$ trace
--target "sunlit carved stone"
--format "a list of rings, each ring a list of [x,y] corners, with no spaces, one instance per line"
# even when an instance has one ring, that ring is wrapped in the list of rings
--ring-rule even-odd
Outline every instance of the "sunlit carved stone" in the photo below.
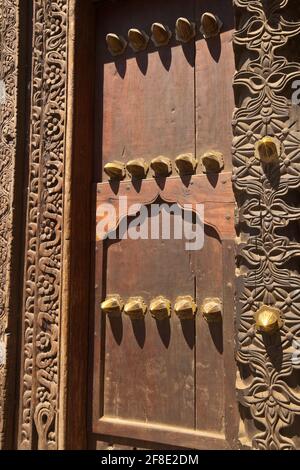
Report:
[[[106,37],[106,40],[108,48],[111,54],[115,56],[117,55],[121,55],[125,50],[127,46],[127,43],[124,38],[113,33],[109,33]]]
[[[106,164],[105,164],[104,168],[104,172],[112,179],[123,180],[126,174],[125,165],[123,162],[116,161],[113,161]]]
[[[153,23],[151,29],[152,34],[151,38],[156,47],[167,45],[172,35],[172,34],[168,27],[160,23]]]
[[[217,36],[219,34],[223,24],[219,18],[215,15],[207,12],[202,15],[201,20],[200,32],[202,33],[205,39],[209,39],[209,38]]]
[[[255,156],[259,159],[264,163],[273,163],[278,161],[280,156],[281,150],[281,144],[277,138],[273,137],[266,136],[260,140],[256,143],[255,152]]]
[[[183,154],[178,156],[175,160],[175,166],[178,173],[184,175],[189,175],[194,173],[196,169],[198,163],[197,159],[192,155],[194,154]]]
[[[149,41],[149,38],[146,33],[140,30],[132,28],[133,29],[129,29],[128,34],[129,44],[131,48],[132,48],[134,52],[139,52],[145,50]]]
[[[139,159],[134,159],[129,161],[126,166],[127,169],[131,176],[135,178],[140,179],[145,178],[148,172],[149,168],[148,163],[142,158],[137,158]]]
[[[145,315],[147,310],[147,307],[142,297],[132,297],[130,298],[129,298],[125,305],[124,309],[124,313],[134,320],[136,319],[140,319],[144,318]]]
[[[156,176],[160,176],[165,177],[169,175],[172,171],[172,163],[170,159],[166,157],[162,156],[158,156],[152,160],[150,165]]]
[[[204,173],[217,173],[221,171],[224,167],[224,163],[223,154],[219,152],[213,151],[209,151],[207,152],[201,156],[201,159],[202,169]]]
[[[259,331],[271,334],[279,330],[282,325],[281,315],[279,310],[273,307],[267,305],[263,305],[255,314],[256,326]]]
[[[197,307],[192,297],[190,296],[178,296],[176,300],[174,308],[174,310],[178,317],[182,320],[188,319],[192,319],[196,313]]]
[[[191,39],[195,37],[196,28],[195,27],[195,23],[190,22],[188,19],[180,17],[176,22],[176,37],[177,41],[178,41],[186,43],[190,41]]]
[[[201,311],[203,315],[208,322],[213,322],[220,321],[222,318],[222,303],[220,299],[218,298],[206,298],[203,302],[202,306],[201,307]]]
[[[153,317],[157,320],[163,320],[170,317],[171,315],[171,304],[169,300],[162,296],[157,297],[151,301],[150,308],[150,312]]]
[[[121,298],[118,294],[111,294],[113,295],[108,295],[105,300],[101,304],[101,308],[104,313],[110,316],[118,316],[121,314],[123,307],[123,302]]]

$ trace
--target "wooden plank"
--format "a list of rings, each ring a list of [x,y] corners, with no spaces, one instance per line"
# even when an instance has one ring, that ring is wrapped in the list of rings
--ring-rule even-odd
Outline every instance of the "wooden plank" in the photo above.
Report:
[[[225,162],[225,170],[230,170],[232,166],[232,157],[231,153],[232,141],[232,131],[231,126],[234,107],[234,98],[232,84],[235,69],[234,56],[232,44],[233,20],[233,13],[232,0],[205,0],[196,2],[196,20],[199,25],[202,13],[209,12],[217,15],[223,23],[220,36],[206,40],[202,38],[196,41],[196,137],[196,153],[198,157],[209,150],[215,150],[223,153]]]
[[[106,321],[105,358],[104,393],[104,416],[166,424],[194,429],[194,321],[183,326],[174,313],[169,321],[156,322],[148,312],[144,320],[132,322],[125,314],[120,320]],[[191,265],[185,249],[183,240],[124,240],[116,242],[111,242],[106,249],[107,262],[106,294],[118,293],[125,301],[132,296],[142,296],[148,306],[153,298],[159,295],[165,295],[174,305],[177,295],[194,295],[194,279]]]
[[[122,182],[118,185],[107,183],[101,183],[97,185],[97,205],[104,203],[109,203],[114,205],[118,214],[120,197],[127,197],[127,208],[134,204],[149,204],[155,201],[159,197],[164,201],[174,203],[178,203],[181,207],[185,204],[204,204],[204,217],[205,223],[213,227],[218,232],[220,239],[235,238],[234,219],[234,195],[232,190],[231,177],[231,173],[225,172],[218,175],[214,179],[210,179],[205,175],[194,175],[187,181],[183,181],[177,177],[171,177],[161,181],[158,181],[152,178],[148,180],[143,181],[137,186],[129,182]]]
[[[196,431],[192,431],[188,429],[181,429],[177,427],[167,426],[163,426],[159,424],[145,424],[145,422],[135,422],[123,420],[122,421],[111,418],[104,418],[93,426],[94,433],[102,433],[108,435],[117,436],[126,438],[129,436],[134,439],[161,443],[169,446],[172,445],[184,448],[204,450],[229,450],[229,447],[223,435],[218,433],[212,433]]]
[[[237,440],[240,416],[236,396],[236,387],[235,389],[237,368],[235,357],[235,343],[234,339],[235,327],[235,265],[236,246],[234,240],[225,240],[223,243],[223,319],[224,341],[224,377],[225,399],[225,432],[226,438],[231,448],[235,448],[237,444]]]
[[[207,322],[199,311],[196,320],[196,429],[203,431],[224,433],[224,373],[223,350],[223,339],[222,322],[212,324]],[[197,303],[200,308],[205,298],[219,298],[223,302],[223,271],[222,244],[217,234],[213,229],[206,227],[204,248],[195,254],[196,262],[197,296]]]
[[[101,180],[101,156],[103,165],[112,160],[128,161],[133,158],[142,157],[149,161],[156,156],[163,155],[173,159],[180,153],[195,152],[194,90],[194,62],[195,50],[194,41],[182,46],[174,37],[175,24],[178,17],[183,16],[192,20],[194,16],[194,0],[163,0],[155,0],[141,4],[140,0],[103,5],[99,9],[98,24],[99,88],[99,106],[98,133],[103,137],[98,140],[98,181]],[[120,34],[126,39],[128,28],[140,28],[150,35],[151,25],[156,21],[168,26],[174,33],[168,46],[158,48],[150,41],[146,51],[135,53],[128,47],[122,56],[112,57],[107,50],[105,39],[106,34],[112,32]]]

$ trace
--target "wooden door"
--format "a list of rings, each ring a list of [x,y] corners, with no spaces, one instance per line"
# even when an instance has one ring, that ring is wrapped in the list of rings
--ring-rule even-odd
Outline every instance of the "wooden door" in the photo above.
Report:
[[[91,369],[93,377],[91,443],[98,448],[172,448],[223,449],[234,448],[237,434],[237,407],[235,393],[234,328],[234,199],[231,182],[231,124],[234,105],[232,86],[234,67],[232,44],[233,16],[231,0],[157,0],[147,1],[130,0],[100,2],[97,15],[98,76],[97,81],[95,190],[98,216],[100,204],[107,203],[118,208],[120,197],[127,198],[128,203],[147,207],[148,239],[95,240],[94,355]],[[171,236],[168,240],[151,237],[151,205],[156,202],[169,205],[204,204],[204,247],[196,251],[186,250],[185,241]],[[122,180],[110,179],[105,170],[107,164],[115,161],[126,164],[133,159],[143,159],[145,167],[160,155],[171,161],[169,176],[155,175],[151,169],[142,177],[131,178],[128,170]],[[160,319],[150,314],[151,301],[161,295],[171,303],[171,316]],[[196,314],[184,319],[174,311],[178,297],[189,296],[197,308]],[[142,299],[147,310],[145,315],[135,318],[124,313],[124,307],[132,297]],[[118,295],[121,300],[121,314],[108,315],[101,307],[106,299]],[[194,172],[176,170],[176,157],[188,154],[190,163],[197,159],[198,164]],[[220,313],[212,320],[203,312],[207,301],[219,301]],[[162,24],[161,35],[151,37],[153,23]],[[108,48],[106,37],[111,33],[115,34]],[[124,210],[120,217],[135,215]],[[128,35],[131,28],[138,30]]]

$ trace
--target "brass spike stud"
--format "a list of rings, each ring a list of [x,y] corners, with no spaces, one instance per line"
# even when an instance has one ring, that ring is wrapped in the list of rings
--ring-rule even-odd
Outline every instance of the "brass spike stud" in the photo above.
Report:
[[[255,150],[255,154],[256,158],[260,159],[264,163],[273,163],[278,161],[280,157],[281,149],[281,145],[279,140],[275,137],[265,136],[260,140],[256,143]]]
[[[139,52],[145,50],[147,46],[149,41],[149,37],[148,36],[145,32],[138,29],[133,28],[128,30],[128,38],[130,47],[132,48],[134,52]]]
[[[206,173],[217,173],[221,171],[224,167],[224,161],[223,154],[219,152],[213,151],[208,151],[202,155],[200,159],[202,167],[203,172]]]
[[[223,25],[222,21],[215,15],[211,13],[207,12],[202,15],[200,23],[200,31],[206,40],[207,39],[217,36],[220,32]]]
[[[218,298],[205,298],[201,307],[201,312],[205,319],[209,322],[216,322],[221,320],[222,318],[222,303],[220,299]]]
[[[166,157],[162,156],[158,156],[152,160],[150,166],[156,176],[160,176],[165,177],[169,176],[172,172],[172,163],[170,159]]]
[[[190,175],[194,173],[197,167],[198,162],[196,158],[191,154],[187,153],[189,154],[182,154],[178,156],[175,160],[175,166],[176,170],[179,174],[186,175]]]
[[[194,316],[197,310],[197,307],[195,303],[193,298],[190,296],[178,296],[175,302],[174,309],[174,310],[177,316],[182,320],[190,319],[194,318]]]
[[[123,37],[118,35],[114,33],[108,33],[106,37],[106,42],[110,53],[114,56],[121,55],[125,50],[127,46],[127,42],[126,41]]]
[[[103,312],[109,316],[114,317],[120,316],[122,312],[123,306],[124,304],[121,298],[118,294],[112,294],[107,296],[105,300],[101,303],[101,308]]]
[[[147,307],[142,297],[130,297],[126,303],[124,307],[124,313],[129,316],[132,320],[140,319],[144,318],[145,315],[147,310]]]
[[[259,309],[255,314],[256,327],[258,331],[265,332],[263,333],[273,334],[281,328],[282,324],[281,316],[280,311],[276,308],[266,305],[262,305]]]
[[[153,23],[151,29],[152,34],[151,39],[153,41],[154,45],[158,47],[167,45],[172,35],[172,33],[168,27],[160,23]]]
[[[128,171],[132,177],[137,179],[141,179],[146,177],[149,169],[148,163],[142,158],[136,158],[138,159],[134,159],[127,162],[126,167]]]
[[[123,162],[117,161],[111,161],[113,162],[109,162],[104,165],[104,171],[110,178],[111,179],[121,180],[125,178],[126,174],[125,164]]]
[[[191,22],[188,19],[181,17],[177,19],[176,24],[176,40],[185,43],[189,42],[191,39],[195,37],[196,31],[195,23]]]
[[[171,315],[171,302],[163,296],[158,296],[151,301],[150,306],[150,312],[153,318],[157,320],[163,320],[170,317]]]

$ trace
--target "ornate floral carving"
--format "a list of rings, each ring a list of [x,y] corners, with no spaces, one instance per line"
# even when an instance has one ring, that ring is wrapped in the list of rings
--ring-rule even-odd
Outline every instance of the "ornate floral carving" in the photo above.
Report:
[[[62,248],[61,244],[62,222],[62,186],[65,139],[66,77],[67,31],[67,0],[33,0],[33,37],[32,88],[30,151],[30,175],[28,201],[26,263],[25,269],[26,275],[25,284],[23,347],[24,359],[19,444],[20,448],[33,448],[33,425],[37,431],[39,449],[57,449],[58,376],[58,361],[60,310],[60,289]]]
[[[295,375],[298,364],[292,359],[300,339],[300,277],[298,256],[300,256],[299,229],[295,224],[300,215],[299,203],[300,169],[300,140],[299,123],[292,112],[291,93],[291,82],[300,76],[300,64],[285,57],[286,46],[291,39],[300,35],[300,22],[290,22],[294,2],[287,0],[235,0],[237,31],[234,37],[237,71],[234,82],[237,106],[233,122],[234,137],[233,146],[233,159],[234,165],[233,180],[239,208],[238,290],[237,329],[237,358],[239,366],[237,385],[241,406],[245,409],[244,435],[241,441],[246,445],[261,449],[292,449],[296,446],[291,429],[295,416],[300,414],[299,384]],[[255,327],[255,314],[263,303],[281,310],[283,325],[279,332],[271,336],[259,332]],[[262,163],[255,152],[255,144],[265,136],[275,137],[280,144],[281,152],[279,161],[267,164]]]
[[[14,226],[13,215],[15,172],[16,141],[17,135],[17,98],[18,76],[18,43],[19,39],[18,18],[19,0],[1,0],[0,5],[0,449],[6,447],[7,434],[8,402],[6,398],[10,392],[10,383],[13,379],[13,369],[8,367],[11,347],[9,333],[11,329],[12,313],[11,299],[12,251],[12,243]]]

